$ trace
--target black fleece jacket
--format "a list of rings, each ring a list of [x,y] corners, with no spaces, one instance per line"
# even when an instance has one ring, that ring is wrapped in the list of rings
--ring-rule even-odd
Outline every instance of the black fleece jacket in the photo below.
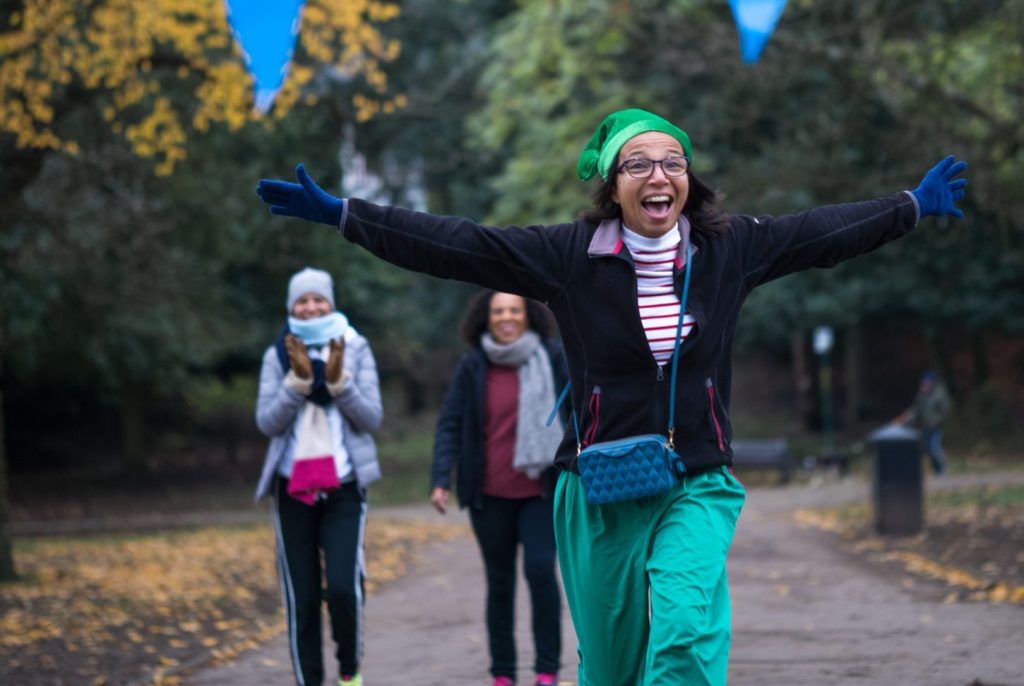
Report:
[[[484,450],[484,432],[487,367],[489,363],[482,349],[478,347],[467,353],[461,358],[450,383],[439,416],[434,445],[431,486],[451,490],[451,477],[453,468],[456,474],[456,491],[460,507],[480,508],[485,461]],[[555,390],[558,394],[568,380],[568,373],[561,345],[557,341],[545,340],[544,345],[551,362]],[[542,492],[547,496],[553,484],[550,474],[544,473],[541,479]],[[568,420],[567,414],[563,412],[563,419]]]
[[[398,266],[444,278],[460,280],[546,302],[555,315],[561,331],[572,383],[571,399],[584,435],[597,442],[641,434],[666,432],[670,369],[659,367],[650,351],[638,311],[635,271],[628,250],[622,245],[618,221],[596,224],[583,220],[560,225],[498,228],[483,226],[463,218],[437,216],[350,199],[345,204],[339,226],[345,238]],[[675,411],[675,446],[690,473],[731,463],[729,406],[731,374],[731,347],[739,309],[753,288],[776,278],[811,267],[828,267],[874,249],[913,230],[919,217],[916,204],[909,192],[902,192],[885,198],[822,207],[776,218],[732,215],[729,231],[699,241],[695,238],[688,309],[697,323],[682,346]],[[575,471],[576,437],[570,426],[557,453],[556,465]],[[681,293],[683,259],[679,258],[676,271],[676,293]],[[689,234],[688,222],[680,221],[680,232]]]

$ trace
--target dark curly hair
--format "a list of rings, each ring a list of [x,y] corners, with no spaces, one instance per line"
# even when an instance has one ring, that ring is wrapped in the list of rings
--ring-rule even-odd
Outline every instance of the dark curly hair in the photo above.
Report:
[[[487,289],[480,292],[473,297],[466,306],[460,326],[460,338],[471,347],[479,347],[481,335],[488,330],[490,301],[499,291]],[[543,338],[551,338],[557,335],[557,326],[553,316],[547,307],[538,302],[524,297],[526,306],[527,326],[535,331]]]
[[[688,219],[694,232],[695,240],[727,231],[729,227],[729,217],[717,205],[721,195],[702,181],[691,169],[687,172],[689,179],[689,193],[682,212]],[[608,219],[622,219],[621,206],[612,198],[616,188],[616,174],[610,174],[608,179],[603,182],[592,195],[593,209],[585,210],[580,214],[580,218],[597,224]]]

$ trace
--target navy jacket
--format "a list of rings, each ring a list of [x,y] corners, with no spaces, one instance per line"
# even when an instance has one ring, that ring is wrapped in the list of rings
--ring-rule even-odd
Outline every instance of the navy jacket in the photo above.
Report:
[[[571,398],[584,435],[596,442],[642,434],[666,432],[670,375],[654,361],[638,313],[635,271],[617,220],[596,225],[583,219],[562,225],[496,228],[483,226],[464,218],[437,216],[350,199],[346,201],[338,228],[346,239],[401,267],[528,297],[547,303],[559,324],[572,382]],[[690,472],[731,464],[729,405],[731,376],[731,349],[738,313],[750,290],[773,279],[811,267],[827,267],[875,249],[915,228],[919,212],[910,193],[902,192],[884,198],[822,207],[776,218],[733,215],[729,231],[695,242],[688,308],[697,323],[682,346],[676,402],[676,449]],[[575,470],[576,439],[570,426],[557,453],[556,465]],[[681,293],[683,258],[677,258],[676,289]],[[680,232],[688,234],[688,222],[680,221]]]
[[[481,508],[481,491],[485,461],[484,450],[484,428],[485,384],[488,361],[481,348],[475,348],[461,358],[450,383],[440,412],[435,438],[431,479],[431,486],[451,489],[451,475],[454,467],[456,475],[456,491],[460,507]],[[568,380],[568,373],[562,348],[557,341],[546,340],[544,344],[550,358],[556,393],[559,393]],[[544,474],[541,479],[542,488],[546,494],[552,485],[550,474]],[[563,412],[564,420],[569,417]]]

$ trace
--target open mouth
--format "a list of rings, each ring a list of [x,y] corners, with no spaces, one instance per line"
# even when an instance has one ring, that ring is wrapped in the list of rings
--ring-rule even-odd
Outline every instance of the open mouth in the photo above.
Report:
[[[642,208],[647,215],[655,219],[662,219],[668,217],[672,206],[672,200],[670,196],[666,194],[659,194],[647,197],[641,203]]]

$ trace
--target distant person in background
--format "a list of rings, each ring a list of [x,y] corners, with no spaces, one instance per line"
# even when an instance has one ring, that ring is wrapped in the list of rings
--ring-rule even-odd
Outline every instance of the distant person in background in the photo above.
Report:
[[[918,390],[913,404],[896,419],[898,423],[915,427],[920,431],[923,445],[931,461],[934,474],[939,475],[945,471],[946,459],[942,445],[943,427],[952,410],[952,400],[945,385],[933,370],[922,373]]]
[[[307,267],[291,277],[287,297],[288,323],[264,355],[260,380],[256,418],[259,429],[271,439],[256,493],[257,500],[271,495],[279,573],[284,601],[291,660],[298,686],[321,686],[324,675],[321,628],[321,606],[325,597],[343,686],[362,686],[359,670],[363,647],[364,563],[363,543],[367,511],[367,486],[381,477],[372,433],[380,427],[383,414],[376,364],[367,341],[352,328],[344,315],[336,310],[332,277],[327,272]],[[322,589],[322,569],[326,579],[326,593]]]
[[[469,508],[471,522],[484,561],[487,585],[486,618],[494,686],[510,686],[515,683],[517,659],[514,626],[517,550],[522,543],[525,575],[530,592],[537,686],[556,685],[561,645],[561,598],[555,568],[556,554],[553,521],[554,456],[562,437],[562,424],[545,425],[546,419],[568,377],[563,352],[553,336],[555,329],[552,317],[541,305],[517,295],[488,291],[479,293],[468,305],[461,328],[461,337],[472,350],[460,360],[446,395],[437,426],[432,473],[431,503],[442,515],[447,511],[453,469],[456,473],[459,507]]]

